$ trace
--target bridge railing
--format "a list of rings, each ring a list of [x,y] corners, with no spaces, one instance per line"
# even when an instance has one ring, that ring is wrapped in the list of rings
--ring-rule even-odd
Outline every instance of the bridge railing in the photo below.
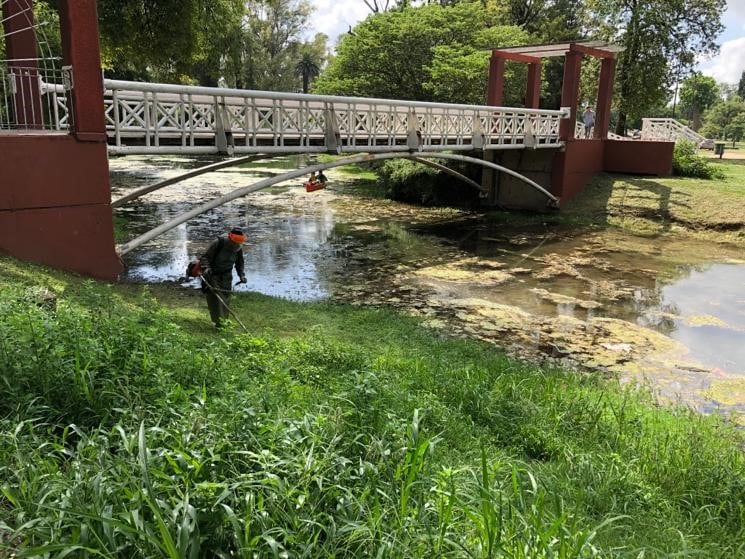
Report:
[[[29,65],[23,65],[25,61],[10,61],[15,64],[6,64],[6,61],[0,61],[0,131],[67,131],[68,113],[67,95],[69,88],[64,87],[65,75],[63,70]]]
[[[373,152],[377,151],[444,150],[547,148],[560,146],[559,121],[568,116],[562,111],[421,102],[381,99],[315,95],[105,80],[105,104],[106,124],[112,153],[263,153],[301,151]]]
[[[642,140],[679,141],[684,140],[693,142],[697,147],[707,140],[704,136],[696,132],[687,126],[672,118],[644,118],[641,135]]]

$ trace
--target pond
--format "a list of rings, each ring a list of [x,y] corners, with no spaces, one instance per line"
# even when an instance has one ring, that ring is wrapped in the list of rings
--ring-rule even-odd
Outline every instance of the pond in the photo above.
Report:
[[[745,418],[745,263],[740,248],[682,239],[636,237],[617,229],[576,229],[539,223],[526,227],[498,225],[475,213],[452,209],[416,207],[360,194],[359,182],[354,175],[335,168],[327,172],[331,184],[324,190],[306,194],[298,179],[229,203],[179,227],[125,256],[125,282],[179,282],[186,288],[196,287],[182,277],[188,260],[202,253],[209,243],[232,226],[242,226],[250,237],[245,249],[248,284],[237,288],[300,301],[327,299],[363,305],[388,305],[422,318],[426,325],[449,333],[492,342],[520,357],[621,374],[624,381],[650,384],[664,399],[681,401],[701,411],[724,410]],[[156,191],[115,212],[128,239],[132,238],[204,201],[278,172],[307,164],[302,158],[284,158],[219,171]],[[204,159],[130,156],[110,160],[114,199],[141,186],[210,162]]]

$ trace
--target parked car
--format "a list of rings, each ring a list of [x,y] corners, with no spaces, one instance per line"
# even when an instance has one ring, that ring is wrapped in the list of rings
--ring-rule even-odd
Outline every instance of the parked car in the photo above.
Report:
[[[705,149],[712,150],[715,148],[715,144],[714,140],[709,139],[705,139],[699,143],[699,149]]]

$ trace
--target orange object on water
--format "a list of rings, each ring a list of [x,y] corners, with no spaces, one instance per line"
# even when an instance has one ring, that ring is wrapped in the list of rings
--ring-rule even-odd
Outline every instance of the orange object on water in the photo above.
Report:
[[[325,188],[326,184],[325,182],[316,181],[312,182],[309,181],[304,183],[304,185],[306,192],[311,192]]]

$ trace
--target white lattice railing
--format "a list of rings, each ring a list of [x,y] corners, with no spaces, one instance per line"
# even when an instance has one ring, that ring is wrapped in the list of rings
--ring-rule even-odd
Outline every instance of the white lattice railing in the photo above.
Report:
[[[674,119],[666,118],[644,118],[640,137],[644,140],[673,141],[688,140],[699,146],[708,139]]]
[[[567,115],[562,111],[464,105],[284,93],[105,80],[105,113],[111,153],[213,153],[219,151],[237,153],[308,151],[369,152],[399,150],[444,150],[546,148],[562,146],[559,136],[559,121]]]

